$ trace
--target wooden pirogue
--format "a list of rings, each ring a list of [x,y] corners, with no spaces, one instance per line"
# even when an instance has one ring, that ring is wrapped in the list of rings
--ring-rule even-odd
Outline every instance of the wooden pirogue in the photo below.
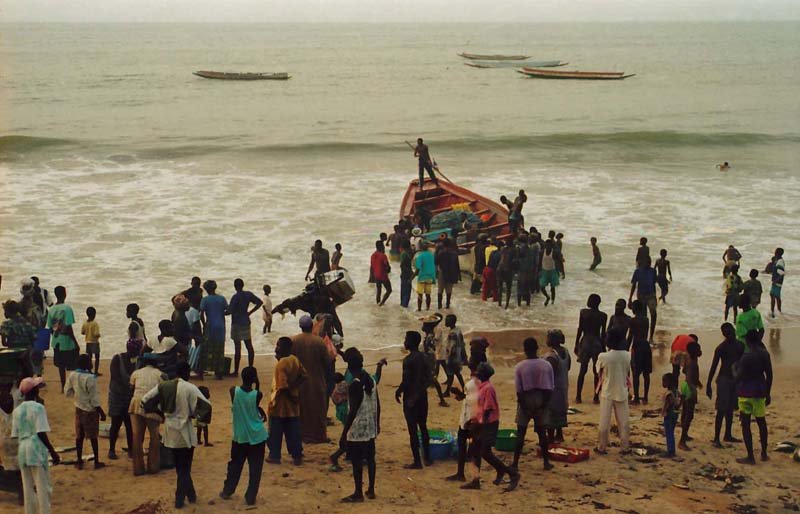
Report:
[[[462,271],[471,271],[472,256],[470,250],[475,244],[478,234],[485,233],[492,237],[496,237],[502,241],[512,236],[508,220],[508,210],[502,205],[472,191],[440,178],[438,186],[432,181],[426,178],[420,191],[418,179],[411,181],[403,198],[400,210],[400,219],[413,219],[420,209],[425,209],[433,216],[450,211],[469,211],[481,220],[479,227],[473,227],[469,230],[459,232],[456,239],[461,257]]]
[[[476,54],[463,52],[456,54],[461,57],[472,60],[480,60],[499,61],[503,60],[518,61],[522,61],[530,59],[530,56],[524,55],[481,54]]]
[[[595,72],[567,71],[524,67],[516,71],[529,77],[537,78],[552,79],[592,80],[619,80],[634,76],[636,74],[629,74],[627,75],[623,72]]]
[[[194,75],[208,79],[229,80],[242,80],[246,81],[259,80],[287,80],[291,77],[285,72],[266,73],[236,72],[219,72],[213,71],[202,70],[193,72]]]

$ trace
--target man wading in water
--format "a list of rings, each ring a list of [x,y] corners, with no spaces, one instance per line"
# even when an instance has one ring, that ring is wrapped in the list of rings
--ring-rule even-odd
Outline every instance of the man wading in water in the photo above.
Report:
[[[424,171],[426,171],[431,179],[438,188],[439,184],[436,178],[434,172],[433,163],[429,153],[428,145],[424,144],[422,138],[417,138],[417,145],[414,149],[414,156],[418,157],[419,167],[419,187],[422,191],[424,180]]]

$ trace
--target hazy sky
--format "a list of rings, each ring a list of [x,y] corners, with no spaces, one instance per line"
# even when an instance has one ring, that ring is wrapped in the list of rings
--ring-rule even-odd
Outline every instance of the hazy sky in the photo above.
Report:
[[[464,22],[499,21],[503,22],[568,21],[667,20],[671,21],[696,20],[800,20],[800,0],[401,0],[0,0],[0,21],[61,21],[178,22],[182,21],[203,22],[223,21],[229,22],[344,21],[399,21]]]

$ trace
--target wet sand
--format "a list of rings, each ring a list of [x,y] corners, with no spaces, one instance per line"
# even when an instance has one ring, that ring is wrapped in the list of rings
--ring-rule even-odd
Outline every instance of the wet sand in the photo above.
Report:
[[[335,448],[334,443],[305,446],[306,459],[303,466],[265,464],[256,512],[378,512],[449,513],[507,511],[530,512],[544,509],[567,512],[590,512],[608,508],[610,512],[782,512],[800,505],[800,466],[789,455],[770,451],[771,462],[744,467],[734,461],[745,452],[742,443],[721,450],[713,449],[709,443],[713,433],[713,402],[702,395],[692,428],[692,452],[679,452],[684,462],[619,455],[612,433],[612,448],[607,456],[592,455],[588,461],[576,464],[557,463],[554,470],[544,473],[534,451],[535,435],[530,431],[521,466],[522,480],[518,490],[509,494],[491,484],[494,472],[484,466],[482,491],[461,492],[456,484],[442,480],[455,471],[455,461],[442,461],[420,472],[402,469],[411,459],[401,408],[393,400],[393,392],[400,379],[402,354],[395,350],[364,352],[370,368],[383,355],[390,360],[379,388],[382,402],[382,432],[378,439],[377,499],[361,505],[343,506],[338,500],[352,492],[352,479],[349,467],[340,473],[328,473],[327,457]],[[159,475],[133,478],[130,460],[123,456],[115,462],[105,459],[109,440],[101,439],[100,446],[107,468],[95,472],[89,464],[83,472],[64,465],[52,467],[54,514],[83,512],[126,513],[148,501],[162,502],[165,512],[171,512],[175,480],[174,470],[164,470]],[[216,412],[209,432],[213,446],[196,449],[193,474],[199,502],[182,510],[190,514],[246,511],[243,494],[246,483],[246,470],[235,496],[227,502],[218,498],[226,470],[231,432],[228,388],[237,382],[232,378],[221,381],[206,380]],[[785,330],[766,335],[776,371],[772,405],[768,410],[771,450],[776,442],[788,439],[800,442],[800,415],[796,409],[800,396],[795,380],[800,370],[800,356],[796,344],[800,330]],[[501,405],[501,427],[512,428],[515,409],[512,366],[519,357],[520,340],[528,331],[488,332],[493,343],[490,358],[498,370],[494,378]],[[657,417],[641,417],[645,411],[659,408],[660,376],[669,369],[666,352],[655,351],[650,405],[631,408],[633,446],[665,447]],[[47,387],[43,392],[52,429],[51,439],[56,446],[73,445],[73,402],[58,395],[58,379],[49,360],[46,371]],[[582,403],[564,431],[568,446],[592,448],[597,438],[598,405]],[[455,431],[461,406],[451,399],[450,407],[440,408],[431,400],[429,427]],[[709,462],[745,479],[732,486],[696,474]],[[701,380],[704,385],[718,334],[698,331],[704,351],[701,361]],[[262,384],[270,384],[274,360],[268,356],[256,358]],[[0,512],[22,512],[13,494],[0,492]],[[108,360],[101,365],[100,390],[108,391]],[[329,437],[338,441],[341,425],[329,428]],[[574,331],[566,333],[568,349],[573,346]],[[578,368],[573,364],[570,384],[573,389]],[[660,333],[656,339],[670,341],[673,334]],[[502,459],[510,463],[511,454],[498,452]],[[741,430],[736,422],[733,433],[740,438]],[[529,331],[543,337],[543,329]]]

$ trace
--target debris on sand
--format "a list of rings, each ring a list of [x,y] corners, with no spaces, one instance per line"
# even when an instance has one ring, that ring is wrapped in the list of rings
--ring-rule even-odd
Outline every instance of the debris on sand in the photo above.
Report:
[[[125,514],[167,514],[168,510],[162,503],[160,500],[158,501],[150,501],[146,502],[131,510],[124,513]]]
[[[710,463],[703,464],[697,474],[705,478],[712,480],[725,482],[725,484],[721,490],[722,493],[729,494],[737,494],[742,487],[740,484],[745,482],[746,478],[741,475],[735,475],[726,469],[719,468]]]
[[[631,449],[635,455],[644,457],[647,456],[658,455],[662,453],[661,449],[657,447],[646,445],[640,445]]]
[[[606,510],[611,508],[611,507],[603,503],[598,501],[592,500],[591,502],[595,509],[598,510]]]
[[[777,443],[773,451],[784,453],[792,453],[796,451],[798,447],[798,445],[790,441],[782,441]]]
[[[745,504],[732,504],[730,508],[732,513],[737,514],[757,514],[758,510],[755,505]]]
[[[710,463],[708,463],[701,466],[700,470],[696,474],[712,480],[723,481],[727,483],[736,484],[742,483],[746,480],[745,476],[732,474],[729,470],[717,467]]]

